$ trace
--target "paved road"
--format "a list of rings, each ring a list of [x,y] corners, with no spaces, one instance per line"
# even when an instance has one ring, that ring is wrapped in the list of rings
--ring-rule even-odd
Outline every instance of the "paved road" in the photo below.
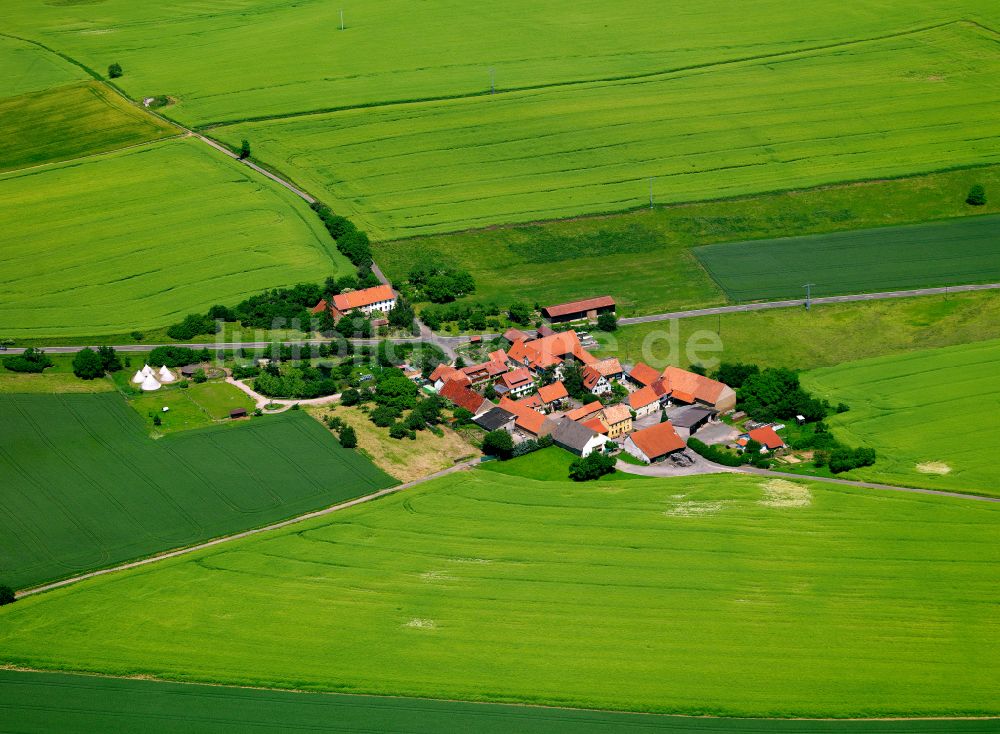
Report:
[[[657,314],[619,319],[618,324],[624,325],[654,322],[711,315],[782,308],[801,307],[805,305],[805,299],[788,300],[732,305]],[[993,290],[1000,289],[1000,283],[989,284],[963,285],[872,293],[811,298],[811,303],[815,305],[890,299],[974,291]]]
[[[145,558],[90,572],[40,586],[16,592],[16,597],[20,598],[56,589],[88,579],[146,565],[167,559],[181,556],[254,535],[279,529],[306,520],[327,515],[384,497],[388,495],[411,489],[434,479],[471,468],[481,462],[476,458],[453,466],[419,479],[382,490],[319,510],[304,514],[265,526],[217,538],[191,546],[169,551]]]

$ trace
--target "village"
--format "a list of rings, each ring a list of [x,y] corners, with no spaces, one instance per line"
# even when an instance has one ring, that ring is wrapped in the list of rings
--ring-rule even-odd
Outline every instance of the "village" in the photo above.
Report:
[[[747,416],[736,412],[736,390],[703,374],[670,365],[660,371],[642,362],[624,366],[617,357],[598,359],[588,349],[598,345],[586,329],[604,314],[614,315],[616,303],[609,295],[541,308],[542,321],[534,330],[510,328],[483,353],[484,359],[468,365],[462,357],[436,367],[428,377],[410,368],[406,374],[427,392],[434,392],[457,409],[467,410],[475,424],[487,432],[503,431],[511,436],[513,445],[543,440],[583,458],[596,453],[617,456],[632,464],[653,464],[684,469],[698,462],[698,456],[688,449],[688,440],[695,435],[702,444],[743,452],[748,446],[770,455],[787,447],[774,426],[749,423],[745,432],[733,424]],[[335,296],[332,303],[319,302],[313,312],[329,309],[338,320],[354,310],[381,322],[397,301],[391,288],[385,285]],[[471,337],[470,345],[482,344],[481,337]],[[566,384],[575,381],[579,388],[571,391]]]

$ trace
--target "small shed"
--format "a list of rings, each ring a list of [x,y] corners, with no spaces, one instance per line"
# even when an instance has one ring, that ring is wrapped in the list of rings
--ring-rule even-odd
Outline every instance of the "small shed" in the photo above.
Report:
[[[231,419],[236,419],[243,418],[247,417],[248,413],[245,408],[237,408],[230,411],[229,415]]]

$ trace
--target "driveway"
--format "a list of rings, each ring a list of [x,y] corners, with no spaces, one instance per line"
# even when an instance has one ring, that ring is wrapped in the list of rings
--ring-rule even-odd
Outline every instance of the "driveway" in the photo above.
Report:
[[[692,465],[687,467],[678,467],[668,460],[660,463],[644,466],[640,466],[623,462],[619,460],[616,464],[616,470],[629,474],[651,477],[677,477],[719,473],[735,473],[735,469],[711,463],[690,449],[686,449],[683,453],[693,461]]]

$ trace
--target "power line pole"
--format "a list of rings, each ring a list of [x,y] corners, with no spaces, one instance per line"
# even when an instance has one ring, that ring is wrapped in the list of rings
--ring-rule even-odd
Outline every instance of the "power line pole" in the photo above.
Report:
[[[807,311],[811,310],[810,309],[811,303],[811,287],[816,285],[812,283],[808,283],[803,285],[807,292],[805,306]]]
[[[342,8],[340,11],[340,29],[342,32],[345,28],[344,19],[344,11]]]
[[[490,95],[495,94],[495,68],[490,67],[489,71],[490,77]]]
[[[649,204],[651,211],[654,207],[653,181],[653,177],[649,177]]]

